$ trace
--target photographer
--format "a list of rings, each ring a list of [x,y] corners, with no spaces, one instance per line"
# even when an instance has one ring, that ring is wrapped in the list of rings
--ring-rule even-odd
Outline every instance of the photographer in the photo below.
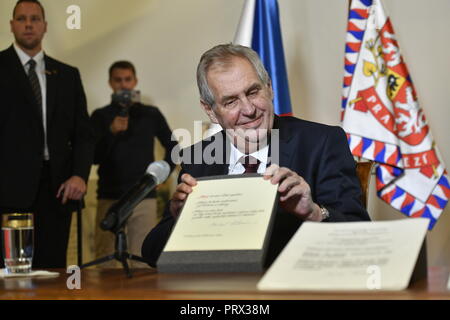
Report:
[[[95,244],[97,258],[113,253],[115,241],[114,235],[109,232],[102,231],[99,226],[110,206],[116,201],[142,177],[149,164],[154,161],[154,138],[157,137],[165,149],[165,159],[173,169],[174,165],[170,157],[172,148],[177,144],[171,138],[171,131],[162,113],[155,107],[141,104],[139,92],[134,90],[138,82],[135,67],[129,61],[117,61],[109,69],[109,85],[113,91],[111,104],[102,108],[95,110],[91,117],[92,124],[96,134],[96,146],[94,163],[99,165],[98,172],[99,176],[97,194],[98,200],[96,221]],[[152,191],[135,209],[127,223],[126,230],[128,237],[128,249],[129,253],[140,256],[141,247],[146,234],[157,224],[157,215],[156,192]],[[144,267],[142,263],[132,262],[132,267]],[[102,265],[110,267],[119,266],[114,262]]]

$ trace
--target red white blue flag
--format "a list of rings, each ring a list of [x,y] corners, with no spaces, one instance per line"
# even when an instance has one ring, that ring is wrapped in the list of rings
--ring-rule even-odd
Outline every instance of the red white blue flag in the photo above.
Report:
[[[447,203],[450,196],[450,187],[445,167],[422,110],[410,75],[401,54],[390,20],[386,15],[380,0],[352,0],[350,8],[346,43],[344,85],[342,101],[342,125],[347,134],[349,145],[353,155],[375,161],[377,165],[376,172],[376,187],[378,196],[393,207],[410,217],[425,217],[430,219],[429,230],[433,227]]]
[[[292,115],[292,111],[289,90],[281,31],[279,19],[279,12],[277,0],[246,0],[241,16],[238,28],[233,43],[250,47],[258,53],[271,79],[274,93],[274,113],[280,116]]]

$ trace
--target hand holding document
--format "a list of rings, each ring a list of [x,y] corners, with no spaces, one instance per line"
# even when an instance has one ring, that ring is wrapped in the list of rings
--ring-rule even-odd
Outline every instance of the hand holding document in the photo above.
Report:
[[[196,185],[192,187],[193,191],[189,195],[167,243],[157,263],[158,271],[163,272],[259,272],[263,270],[265,254],[267,249],[271,231],[271,227],[277,208],[277,186],[259,175],[252,176],[221,176],[198,179]]]
[[[325,223],[305,222],[299,229],[257,285],[259,290],[368,290],[372,289],[393,290],[402,290],[408,286],[417,258],[427,231],[429,220],[424,218],[416,218],[392,221],[336,223]]]
[[[255,177],[203,180],[199,179],[197,186],[193,187],[193,191],[189,196],[180,215],[174,230],[166,246],[165,251],[225,250],[258,250],[262,249],[267,229],[274,205],[277,192],[277,185],[273,185],[259,176]]]

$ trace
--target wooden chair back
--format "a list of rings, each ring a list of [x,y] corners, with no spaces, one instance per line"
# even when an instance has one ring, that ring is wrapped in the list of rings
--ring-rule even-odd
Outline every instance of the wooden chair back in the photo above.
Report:
[[[367,208],[368,195],[368,191],[369,187],[372,168],[374,163],[371,161],[367,162],[363,162],[359,161],[356,165],[356,170],[357,176],[360,182],[361,192],[361,201],[365,208]]]

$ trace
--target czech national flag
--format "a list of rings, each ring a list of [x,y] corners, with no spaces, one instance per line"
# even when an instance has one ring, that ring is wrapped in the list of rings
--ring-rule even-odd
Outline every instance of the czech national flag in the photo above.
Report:
[[[274,93],[274,104],[275,114],[282,116],[287,116],[292,115],[288,81],[279,18],[278,0],[246,0],[242,13],[237,31],[233,43],[250,47],[258,53],[271,79]]]

